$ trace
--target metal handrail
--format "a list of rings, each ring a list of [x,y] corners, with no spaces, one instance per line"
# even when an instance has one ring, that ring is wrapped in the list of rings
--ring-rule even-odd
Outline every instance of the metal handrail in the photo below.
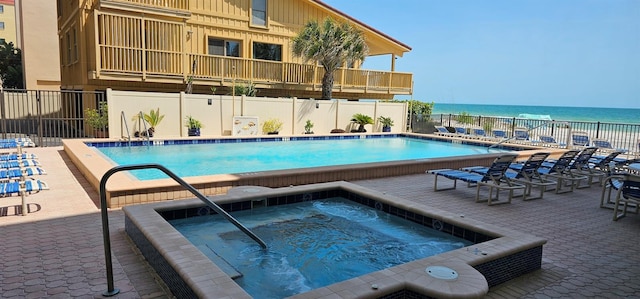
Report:
[[[127,136],[128,146],[131,147],[131,140],[130,133],[126,119],[124,111],[121,111],[121,137],[125,137],[122,131],[123,128],[125,128],[127,133]]]
[[[112,168],[105,173],[101,179],[100,184],[100,193],[101,211],[103,234],[103,239],[105,254],[106,268],[108,284],[108,289],[102,295],[108,297],[118,294],[119,290],[114,288],[112,263],[111,256],[111,247],[109,231],[106,196],[106,181],[114,174],[121,171],[147,169],[154,168],[162,171],[181,185],[219,214],[223,216],[229,221],[259,244],[263,249],[267,248],[267,244],[256,235],[216,204],[188,183],[163,166],[158,164],[135,164],[131,165],[117,166]]]
[[[143,135],[141,131],[140,134],[140,136],[144,138],[145,136],[147,140],[147,146],[151,145],[150,144],[150,138],[146,120],[144,118],[144,114],[141,110],[139,113],[138,120],[138,127],[141,127],[141,122],[144,127],[144,133]]]

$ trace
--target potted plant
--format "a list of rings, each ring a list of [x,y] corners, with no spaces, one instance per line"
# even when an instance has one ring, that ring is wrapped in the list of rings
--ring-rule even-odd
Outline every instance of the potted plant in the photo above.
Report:
[[[262,130],[264,134],[273,135],[277,135],[281,129],[283,125],[282,121],[276,118],[272,119],[270,119],[264,122],[262,128]]]
[[[202,127],[202,123],[198,120],[194,118],[191,116],[187,116],[186,118],[186,122],[185,126],[188,127],[188,136],[200,136],[200,130]]]
[[[164,116],[160,114],[159,109],[158,107],[156,110],[151,109],[149,113],[145,113],[143,116],[144,121],[146,121],[149,125],[149,129],[148,127],[147,132],[136,132],[136,134],[134,134],[136,137],[145,136],[153,137],[155,132],[155,127],[159,125],[159,123],[163,120]],[[133,121],[138,121],[140,118],[140,116],[141,115],[137,114],[133,117]]]
[[[378,119],[382,126],[382,131],[385,132],[390,132],[391,130],[391,128],[394,124],[393,120],[389,117],[380,116]]]
[[[359,133],[366,132],[365,125],[370,124],[374,124],[374,121],[372,117],[359,113],[355,114],[354,114],[351,121],[359,125],[358,129],[357,130],[353,130],[350,132],[357,132]]]
[[[303,133],[308,134],[313,134],[312,127],[313,129],[314,124],[309,120],[307,120],[305,126],[304,125],[305,132]]]
[[[108,137],[108,107],[106,102],[100,102],[98,109],[93,108],[89,108],[85,109],[85,116],[84,116],[86,124],[91,127],[96,131],[95,138],[104,138]]]

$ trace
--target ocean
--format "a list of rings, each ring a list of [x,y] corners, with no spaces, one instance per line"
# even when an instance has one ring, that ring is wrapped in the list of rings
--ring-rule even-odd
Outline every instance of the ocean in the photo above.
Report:
[[[564,121],[577,121],[632,124],[640,124],[640,109],[624,108],[607,108],[585,107],[538,106],[502,105],[457,104],[453,104],[435,103],[432,114],[458,114],[465,112],[471,115],[507,117],[517,117],[521,114],[549,115],[553,120]]]

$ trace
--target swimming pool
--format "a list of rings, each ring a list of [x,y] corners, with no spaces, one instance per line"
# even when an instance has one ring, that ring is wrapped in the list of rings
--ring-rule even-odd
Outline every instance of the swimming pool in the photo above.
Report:
[[[432,158],[425,158],[390,161],[380,161],[365,163],[272,170],[192,176],[185,177],[186,181],[205,195],[217,195],[226,193],[228,189],[234,186],[253,185],[269,187],[278,187],[336,181],[360,180],[423,173],[428,169],[455,168],[482,165],[488,166],[500,153],[488,153],[486,149],[492,142],[468,139],[449,138],[422,134],[403,133],[401,134],[341,134],[281,137],[243,138],[225,136],[214,139],[162,139],[152,140],[149,148],[165,149],[178,144],[177,149],[184,149],[178,146],[198,144],[212,144],[239,143],[246,147],[257,148],[270,143],[286,144],[298,142],[298,140],[329,140],[337,143],[353,139],[374,139],[403,137],[419,141],[437,141],[441,144],[455,149],[460,145],[473,145],[477,154]],[[192,198],[192,194],[168,178],[140,180],[131,174],[122,172],[112,176],[106,186],[107,204],[110,208],[142,203],[177,199]],[[100,181],[103,175],[116,166],[114,162],[95,149],[113,147],[128,148],[129,142],[105,139],[63,139],[64,151],[95,190],[99,190]],[[527,155],[526,146],[517,146],[501,145],[500,150],[519,150],[522,157],[526,159]],[[179,154],[174,154],[172,160],[179,163],[191,155],[187,152],[181,150]],[[131,141],[132,146],[138,146],[140,150],[146,150],[146,141]],[[343,155],[345,151],[326,151],[334,154],[335,159]],[[352,151],[364,153],[368,148],[361,147]],[[391,156],[394,152],[387,149],[384,153]],[[302,150],[308,156],[316,153]],[[198,161],[188,167],[196,167]],[[143,161],[130,160],[138,164]],[[279,160],[289,160],[288,156]]]
[[[283,298],[401,264],[471,245],[470,241],[426,227],[370,207],[342,198],[335,197],[322,200],[300,202],[235,212],[232,216],[250,229],[268,244],[268,249],[264,250],[220,215],[209,215],[170,220],[173,226],[230,276],[254,298]]]
[[[331,138],[268,138],[230,140],[235,142],[223,142],[216,140],[211,143],[179,144],[168,144],[161,146],[125,146],[107,147],[96,145],[96,150],[103,154],[117,165],[126,165],[140,163],[155,163],[163,165],[181,177],[255,172],[366,163],[411,160],[505,152],[505,149],[489,149],[485,146],[457,143],[450,143],[434,140],[388,135],[372,135],[372,138],[335,139]],[[143,180],[163,178],[164,174],[157,171],[132,171],[136,178]]]

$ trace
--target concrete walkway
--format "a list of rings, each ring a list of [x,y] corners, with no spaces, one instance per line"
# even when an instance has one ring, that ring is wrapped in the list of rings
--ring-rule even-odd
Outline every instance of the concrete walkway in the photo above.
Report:
[[[510,205],[490,206],[473,202],[475,190],[461,186],[456,190],[433,192],[433,176],[425,174],[354,182],[360,185],[416,201],[427,202],[439,208],[496,225],[506,226],[548,239],[544,249],[542,269],[491,289],[488,298],[640,298],[640,215],[633,214],[616,222],[611,221],[613,211],[599,208],[600,188],[596,185],[567,194],[557,195],[547,191],[544,199],[525,202],[517,199]],[[97,205],[99,198],[59,147],[34,148],[29,151],[38,155],[43,168],[49,173],[42,178],[52,189],[27,196],[30,212],[27,216],[15,215],[15,206],[20,204],[20,197],[0,198],[0,298],[102,298],[102,292],[107,289],[101,220]],[[172,298],[123,232],[124,220],[122,210],[109,211],[115,285],[122,292],[113,298]]]

